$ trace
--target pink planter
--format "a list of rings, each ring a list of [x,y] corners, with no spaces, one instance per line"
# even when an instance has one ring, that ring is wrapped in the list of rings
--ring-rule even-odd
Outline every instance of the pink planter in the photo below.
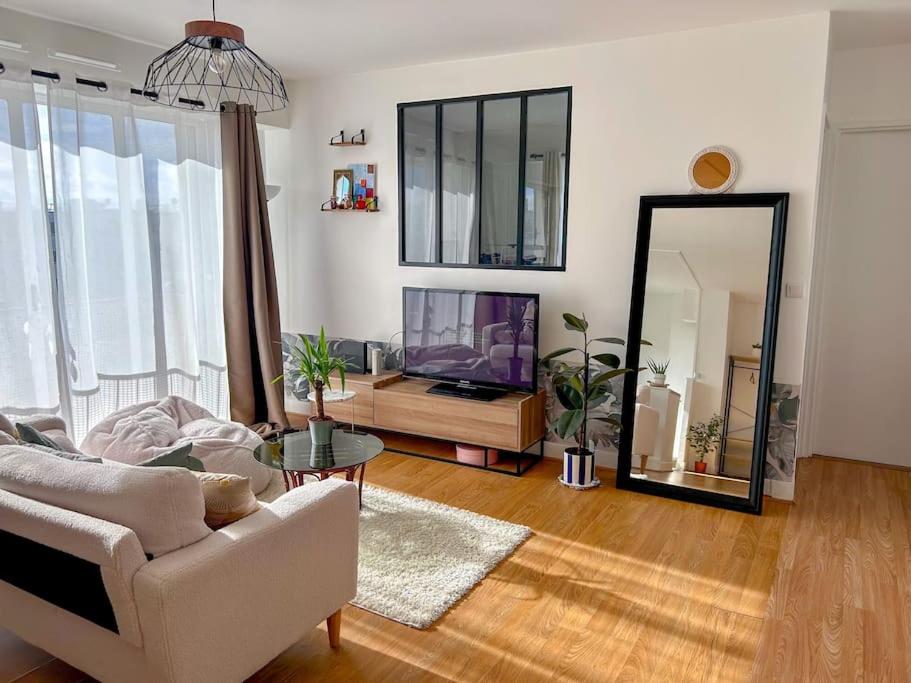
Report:
[[[484,466],[484,448],[479,446],[462,444],[456,444],[456,456],[458,461],[463,463],[480,466]],[[494,449],[488,449],[487,464],[490,465],[495,464],[498,460],[498,452]]]

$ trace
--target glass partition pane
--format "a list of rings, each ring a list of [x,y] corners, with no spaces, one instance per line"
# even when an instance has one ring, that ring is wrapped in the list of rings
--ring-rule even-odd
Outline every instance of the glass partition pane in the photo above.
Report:
[[[523,265],[540,266],[560,266],[563,262],[563,245],[564,205],[566,171],[568,94],[564,93],[529,96],[527,102],[527,136],[526,141],[523,246]]]
[[[436,261],[437,248],[436,201],[436,105],[407,107],[402,110],[403,120],[404,164],[404,226],[405,260],[409,262],[427,263]]]
[[[477,102],[461,102],[442,105],[442,175],[443,205],[442,220],[443,262],[463,264],[477,263],[479,258],[478,237],[478,208],[476,182]]]
[[[488,100],[484,102],[482,195],[481,220],[481,255],[480,260],[481,264],[515,265],[517,250],[517,224],[520,148],[520,98]]]

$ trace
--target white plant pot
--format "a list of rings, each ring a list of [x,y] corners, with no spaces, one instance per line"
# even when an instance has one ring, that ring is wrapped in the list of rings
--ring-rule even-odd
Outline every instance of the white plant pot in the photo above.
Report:
[[[665,386],[666,382],[666,374],[653,374],[653,385],[656,386],[661,387]]]
[[[558,480],[565,486],[576,489],[587,489],[597,487],[600,483],[595,472],[595,455],[593,451],[576,447],[571,447],[564,450],[563,463],[563,471]]]

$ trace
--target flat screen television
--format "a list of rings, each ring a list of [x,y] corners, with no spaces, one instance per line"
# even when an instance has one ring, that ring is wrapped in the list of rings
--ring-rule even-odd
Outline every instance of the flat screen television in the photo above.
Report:
[[[404,350],[403,371],[406,376],[434,379],[443,382],[432,389],[433,393],[443,393],[488,400],[508,391],[537,392],[537,374],[539,318],[539,294],[532,294],[404,287],[403,292],[403,342]]]

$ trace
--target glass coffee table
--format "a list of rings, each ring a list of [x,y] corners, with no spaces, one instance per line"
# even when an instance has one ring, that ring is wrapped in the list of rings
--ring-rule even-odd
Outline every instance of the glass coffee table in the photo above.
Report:
[[[362,503],[363,480],[366,464],[384,450],[384,443],[373,435],[345,429],[337,429],[333,432],[331,444],[318,446],[313,445],[309,431],[289,431],[269,438],[254,450],[254,456],[260,463],[282,472],[286,490],[300,486],[304,483],[304,477],[308,475],[322,481],[334,474],[345,473],[347,481],[353,481],[359,467],[360,471],[358,483],[359,499]]]

